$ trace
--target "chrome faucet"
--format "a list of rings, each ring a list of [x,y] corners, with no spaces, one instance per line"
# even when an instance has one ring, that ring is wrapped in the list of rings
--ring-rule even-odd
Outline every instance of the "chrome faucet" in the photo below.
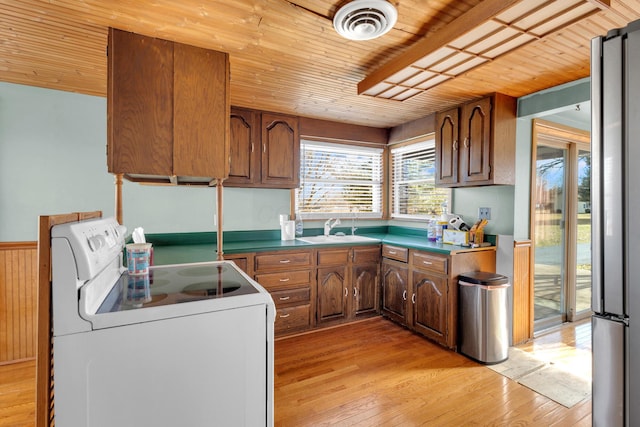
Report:
[[[324,234],[325,236],[329,236],[332,229],[338,225],[342,224],[341,223],[340,219],[338,218],[334,220],[332,217],[325,222],[324,227]],[[331,221],[334,221],[332,225]]]

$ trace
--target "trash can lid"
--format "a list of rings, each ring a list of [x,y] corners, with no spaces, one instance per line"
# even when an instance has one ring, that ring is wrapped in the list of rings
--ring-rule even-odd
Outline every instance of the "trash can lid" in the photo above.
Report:
[[[468,272],[459,275],[458,278],[459,281],[463,281],[468,283],[493,286],[494,285],[500,285],[508,283],[508,278],[505,276],[499,274],[486,272]]]

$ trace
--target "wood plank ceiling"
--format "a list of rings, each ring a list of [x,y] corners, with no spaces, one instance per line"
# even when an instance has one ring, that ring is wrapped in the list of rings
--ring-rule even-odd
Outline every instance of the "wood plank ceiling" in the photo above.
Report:
[[[357,85],[372,71],[401,53],[421,38],[429,36],[478,4],[480,0],[392,0],[398,9],[399,17],[395,28],[381,38],[367,41],[349,41],[340,37],[332,27],[333,14],[346,0],[153,0],[3,0],[0,4],[0,81],[43,87],[106,97],[106,47],[108,26],[142,34],[227,52],[231,62],[231,103],[235,105],[322,119],[379,127],[395,126],[495,91],[517,97],[589,76],[589,43],[591,38],[640,18],[640,0],[612,0],[609,8],[402,102],[357,95]]]

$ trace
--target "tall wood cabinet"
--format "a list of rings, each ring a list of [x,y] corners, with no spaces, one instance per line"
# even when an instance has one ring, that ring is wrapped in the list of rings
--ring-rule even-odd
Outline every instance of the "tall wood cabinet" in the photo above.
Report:
[[[254,110],[232,107],[230,119],[230,172],[229,177],[225,182],[226,186],[276,188],[296,188],[299,184],[300,149],[298,117]]]
[[[474,186],[515,183],[515,150],[516,104],[515,98],[498,93],[436,114],[436,185],[449,187]]]
[[[229,172],[229,54],[145,36],[110,28],[108,46],[108,84],[107,117],[108,137],[107,160],[109,173],[121,174],[132,181],[169,182],[176,184],[198,184],[209,185],[213,179],[225,179]]]

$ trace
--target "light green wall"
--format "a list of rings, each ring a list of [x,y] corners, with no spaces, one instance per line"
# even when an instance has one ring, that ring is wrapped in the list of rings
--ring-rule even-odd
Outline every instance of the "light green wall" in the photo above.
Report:
[[[513,214],[514,208],[514,186],[506,186],[496,186],[465,188],[461,188],[453,190],[453,207],[452,212],[461,216],[467,224],[471,225],[476,221],[479,207],[487,207],[491,208],[491,218],[485,229],[485,233],[492,234],[513,235],[514,218]]]
[[[589,122],[580,127],[576,122],[568,123],[565,118],[559,115],[564,111],[574,108],[578,104],[590,101],[590,79],[586,78],[532,94],[518,99],[518,115],[516,135],[516,181],[514,197],[514,235],[515,239],[529,239],[530,194],[531,157],[532,147],[532,125],[533,119],[538,118],[565,124],[584,129],[589,129]]]
[[[113,178],[106,169],[106,98],[97,97],[0,82],[0,241],[32,241],[37,239],[37,219],[39,215],[101,209],[106,215],[112,215],[114,210]],[[553,120],[554,114],[589,99],[589,80],[582,80],[519,98],[516,149],[516,186],[496,186],[453,190],[451,211],[459,214],[468,222],[475,221],[478,206],[492,207],[492,219],[487,228],[487,233],[513,235],[516,239],[528,238],[530,189],[531,121],[535,116]],[[215,188],[145,186],[124,181],[123,190],[124,223],[130,230],[141,225],[149,233],[214,231]],[[278,229],[278,214],[288,212],[290,191],[284,190],[224,188],[224,230]],[[389,221],[394,224],[421,227],[426,224]],[[321,226],[321,222],[310,222],[307,226]],[[358,225],[365,226],[370,222],[360,221]]]
[[[102,210],[105,215],[114,215],[114,194],[113,177],[106,170],[106,98],[98,97],[0,82],[0,241],[36,241],[38,215],[66,213],[77,211]],[[123,188],[124,224],[130,229],[141,226],[149,233],[169,232],[214,231],[215,189],[186,187],[146,186],[125,181]],[[286,213],[289,209],[289,190],[281,190],[224,188],[224,230],[274,229],[278,227],[278,213]]]

